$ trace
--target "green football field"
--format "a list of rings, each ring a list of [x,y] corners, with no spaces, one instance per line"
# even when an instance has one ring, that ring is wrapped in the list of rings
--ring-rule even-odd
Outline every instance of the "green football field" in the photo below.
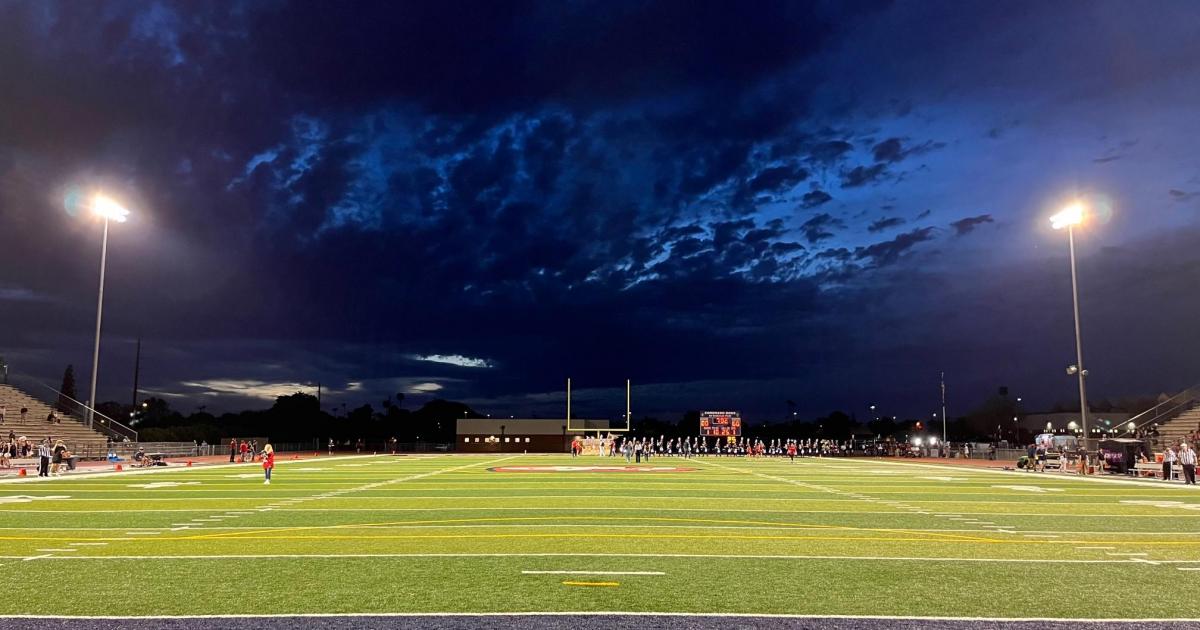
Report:
[[[870,459],[656,459],[635,471],[573,470],[569,467],[625,466],[624,459],[524,455],[342,456],[279,463],[272,486],[263,485],[259,465],[216,466],[0,484],[0,565],[8,578],[0,615],[203,615],[208,614],[591,611],[982,617],[1199,618],[1194,581],[1200,578],[1200,495],[1193,488],[1150,482],[1082,480],[1056,474],[1015,473]]]

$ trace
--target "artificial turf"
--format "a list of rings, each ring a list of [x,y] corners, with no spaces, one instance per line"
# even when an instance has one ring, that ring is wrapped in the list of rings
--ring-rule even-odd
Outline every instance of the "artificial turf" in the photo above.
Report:
[[[10,576],[0,614],[127,615],[567,611],[628,611],[980,617],[1200,618],[1190,585],[1200,570],[1200,495],[1192,488],[1160,483],[1099,483],[1057,474],[1011,473],[870,459],[655,459],[641,467],[683,467],[681,472],[502,472],[493,467],[626,465],[621,459],[525,455],[446,455],[422,457],[339,457],[281,462],[269,487],[255,464],[0,484],[0,564]]]

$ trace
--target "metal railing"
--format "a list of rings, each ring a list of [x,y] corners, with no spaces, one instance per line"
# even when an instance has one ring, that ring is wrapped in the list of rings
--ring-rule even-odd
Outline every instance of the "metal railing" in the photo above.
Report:
[[[138,441],[138,432],[87,405],[36,379],[27,376],[10,374],[9,385],[21,388],[22,392],[54,410],[62,412],[69,418],[86,426],[85,419],[89,410],[93,415],[93,423],[91,428],[117,442],[127,439],[132,442]],[[55,395],[53,402],[38,395],[38,392],[49,392]]]
[[[1154,428],[1156,424],[1164,424],[1195,406],[1200,400],[1200,383],[1182,391],[1173,396],[1130,418],[1127,424],[1132,424],[1134,429],[1128,433],[1137,433],[1147,428]]]

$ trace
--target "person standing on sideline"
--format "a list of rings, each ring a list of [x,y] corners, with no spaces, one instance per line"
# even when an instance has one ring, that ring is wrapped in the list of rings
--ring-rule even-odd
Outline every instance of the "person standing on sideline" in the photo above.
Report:
[[[1171,481],[1172,467],[1177,459],[1176,453],[1173,447],[1169,446],[1165,449],[1163,455],[1162,468],[1164,481]]]
[[[49,477],[49,469],[52,452],[49,438],[47,438],[38,446],[39,462],[39,477]]]
[[[1195,485],[1195,469],[1197,461],[1197,453],[1184,441],[1180,446],[1179,461],[1183,469],[1184,483],[1190,485]]]
[[[6,406],[0,403],[0,425],[4,424],[5,422]]]
[[[262,461],[265,477],[264,485],[269,485],[271,481],[271,475],[274,464],[274,450],[270,443],[267,443],[264,447],[262,455]]]
[[[229,447],[229,463],[234,463],[237,450],[237,443],[236,438],[230,440]]]
[[[333,451],[335,446],[335,442],[333,438],[330,438],[328,442],[328,453],[330,456],[333,455]]]

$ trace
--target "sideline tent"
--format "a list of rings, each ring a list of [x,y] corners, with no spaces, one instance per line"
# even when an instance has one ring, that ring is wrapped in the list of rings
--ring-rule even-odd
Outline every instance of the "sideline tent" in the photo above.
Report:
[[[1132,470],[1137,461],[1137,456],[1144,448],[1144,443],[1140,440],[1129,438],[1111,438],[1102,440],[1099,444],[1101,455],[1107,469],[1111,472],[1125,474]]]

